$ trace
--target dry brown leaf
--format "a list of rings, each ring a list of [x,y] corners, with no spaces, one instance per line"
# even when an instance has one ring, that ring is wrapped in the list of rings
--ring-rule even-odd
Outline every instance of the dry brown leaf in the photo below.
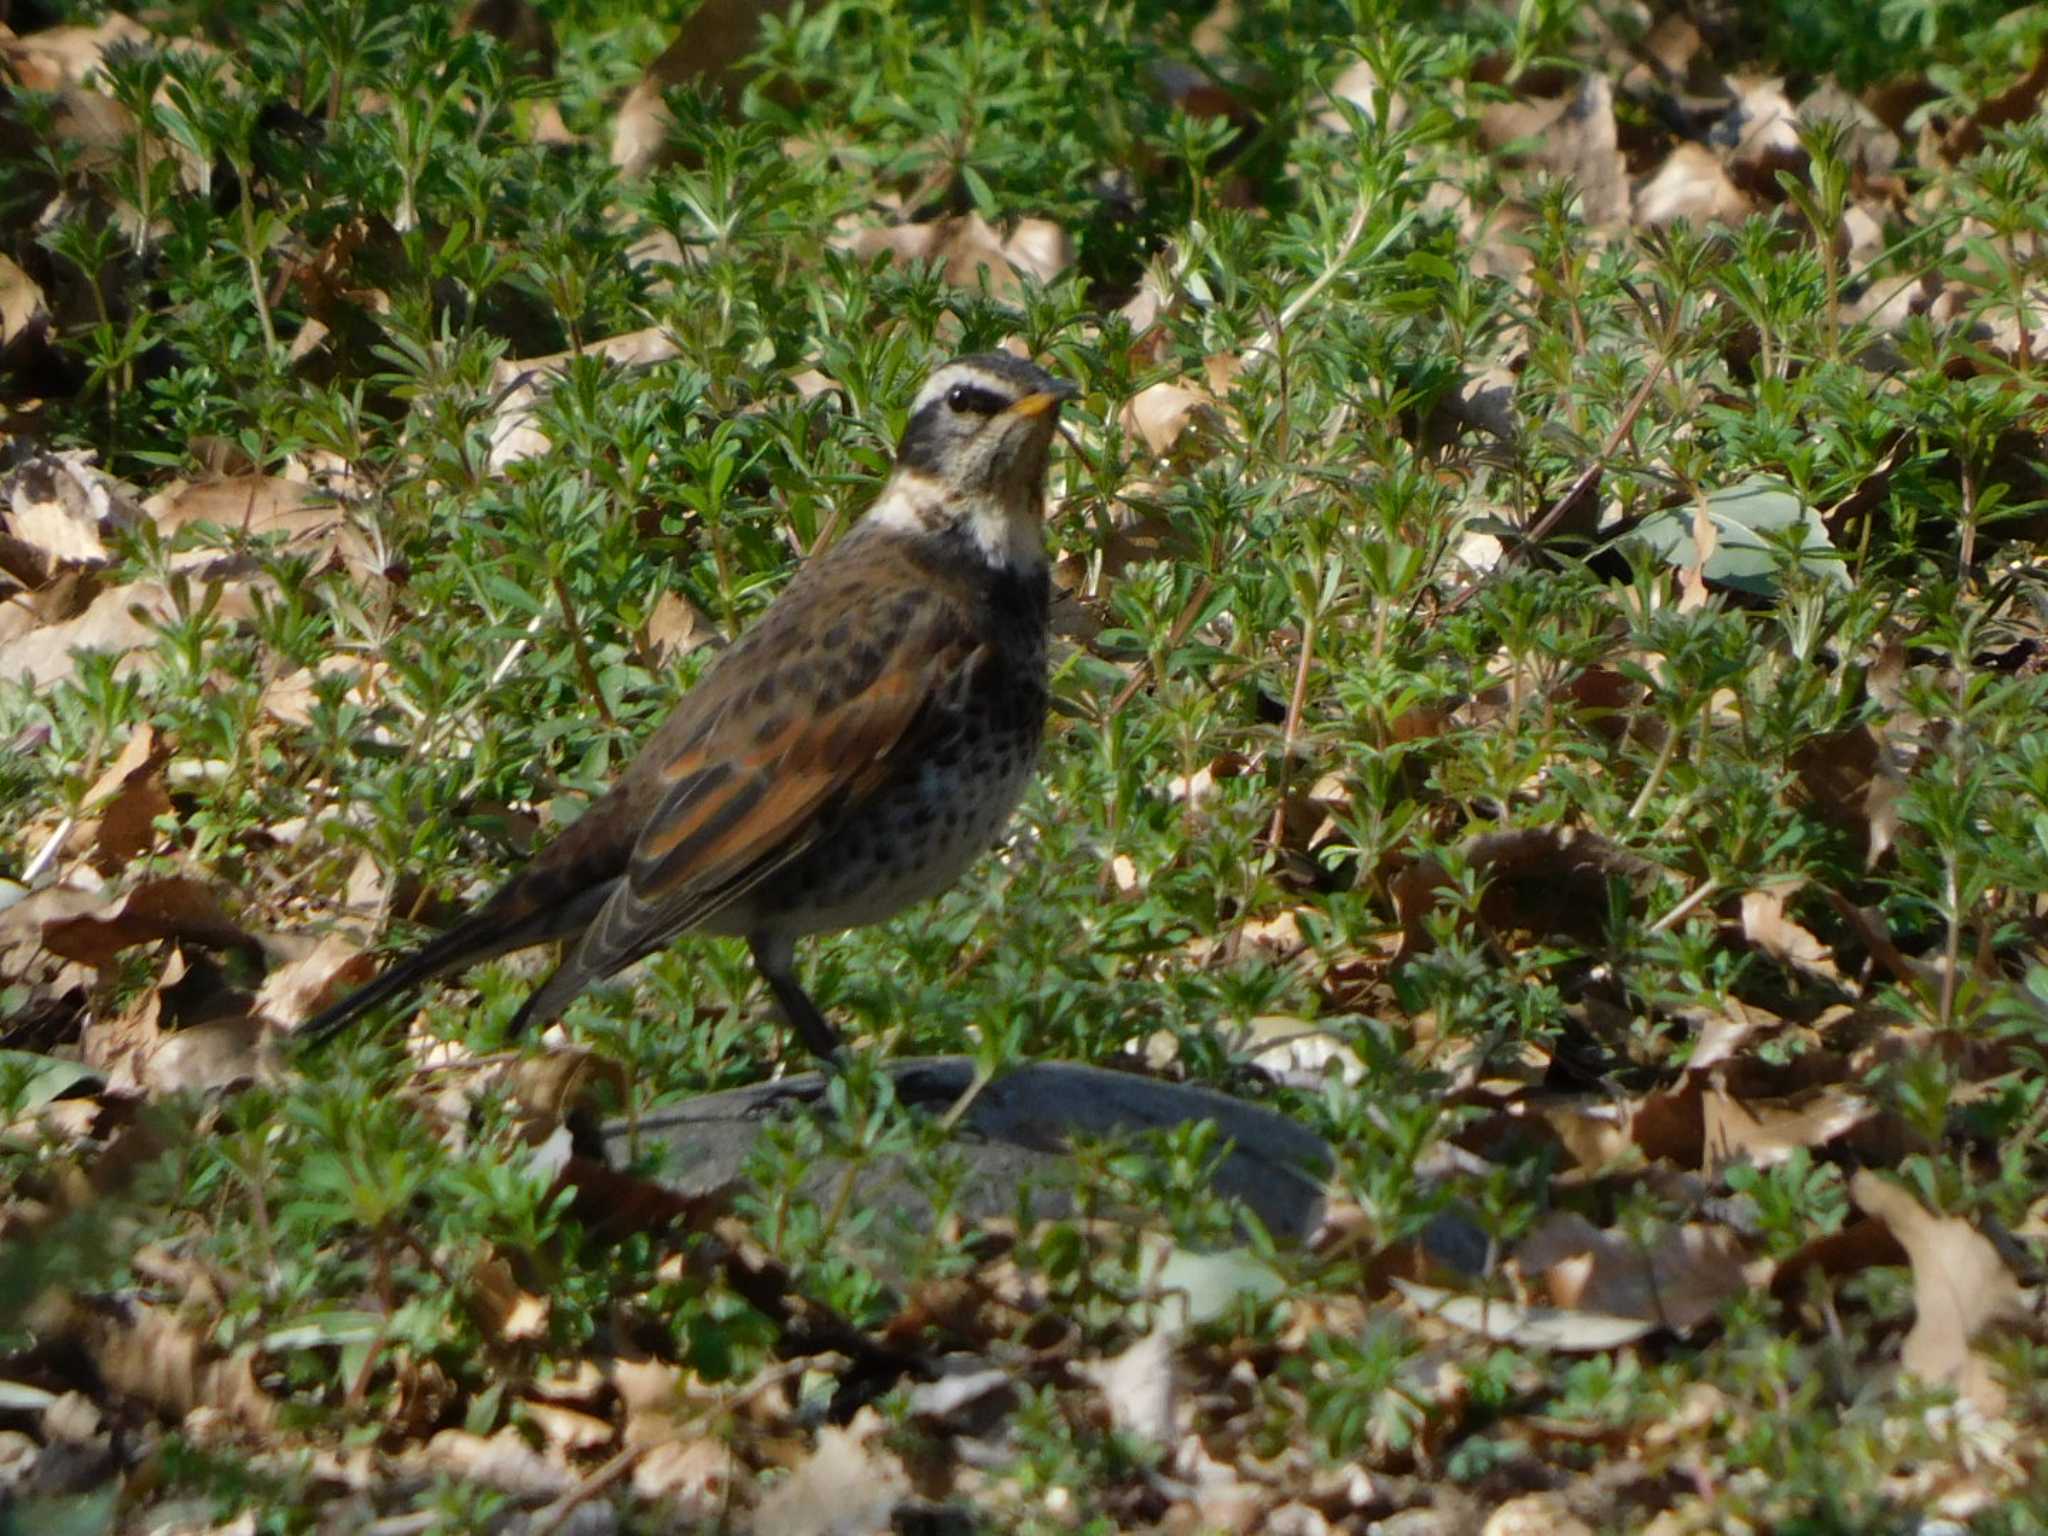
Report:
[[[55,884],[12,901],[0,914],[0,980],[18,980],[28,977],[45,953],[44,932],[47,925],[93,912],[105,900],[99,893]],[[72,963],[88,979],[90,973]]]
[[[1730,997],[1721,1009],[1700,1021],[1699,1030],[1685,1064],[1687,1073],[1702,1072],[1731,1060],[1743,1044],[1759,1029],[1775,1029],[1783,1025],[1784,1020]]]
[[[40,585],[65,567],[98,568],[112,558],[102,536],[138,521],[140,511],[126,487],[97,468],[88,449],[38,454],[24,462],[6,479],[7,503],[0,525],[7,537],[41,563],[42,574],[38,579],[15,568],[19,561],[10,560],[7,567],[32,585]]]
[[[1014,269],[1042,283],[1050,283],[1074,262],[1074,243],[1064,227],[1050,220],[1027,218],[1019,220],[1001,246],[1002,255]]]
[[[1738,1160],[1763,1169],[1785,1161],[1796,1149],[1821,1147],[1870,1120],[1878,1111],[1873,1101],[1843,1086],[1829,1085],[1789,1099],[1740,1101],[1716,1082],[1703,1093],[1704,1137],[1703,1164],[1710,1174]]]
[[[443,1430],[424,1446],[422,1457],[429,1467],[523,1498],[557,1498],[569,1492],[580,1481],[573,1471],[528,1446],[515,1427],[508,1425],[488,1438],[457,1430]]]
[[[184,980],[188,966],[181,951],[174,949],[156,983],[117,1016],[97,1011],[82,1025],[79,1043],[81,1060],[106,1074],[110,1089],[129,1093],[140,1089],[142,1068],[163,1037],[164,992]]]
[[[1663,1231],[1647,1249],[1620,1232],[1601,1230],[1574,1213],[1558,1213],[1539,1224],[1515,1249],[1514,1260],[1523,1275],[1542,1284],[1554,1304],[1569,1309],[1644,1319],[1683,1333],[1712,1318],[1724,1301],[1750,1288],[1745,1269],[1748,1255],[1736,1234],[1722,1227],[1695,1222]]]
[[[2048,48],[2037,52],[2027,72],[2004,91],[1984,101],[1974,113],[1956,120],[1939,139],[1939,157],[1953,165],[1984,147],[1985,131],[2021,121],[2033,115],[2048,87]],[[1940,120],[1933,119],[1929,126],[1931,131]]]
[[[134,666],[134,653],[154,643],[158,626],[174,616],[175,607],[166,588],[159,582],[142,581],[103,591],[75,618],[38,628],[0,645],[0,681],[23,682],[38,690],[73,677],[76,650],[112,652],[123,658],[115,670],[122,676]]]
[[[638,178],[663,163],[674,121],[662,98],[666,90],[698,80],[723,92],[728,103],[735,104],[742,82],[733,68],[754,48],[763,15],[782,15],[791,0],[708,0],[694,9],[668,48],[654,60],[623,102],[614,125],[610,158],[625,179]]]
[[[324,499],[307,484],[278,476],[251,474],[194,482],[176,482],[148,498],[143,508],[166,535],[198,522],[216,525],[229,533],[249,536],[282,533],[295,537],[341,522],[341,509],[333,504],[313,505]]]
[[[704,645],[721,640],[721,634],[698,606],[683,594],[665,589],[658,596],[644,626],[644,642],[658,663],[670,664]]]
[[[625,1411],[624,1440],[627,1445],[660,1443],[684,1433],[683,1424],[694,1406],[689,1395],[697,1379],[687,1369],[651,1357],[639,1360],[616,1360],[609,1363],[607,1374]],[[697,1409],[710,1406],[708,1400],[694,1404]]]
[[[1805,975],[1841,985],[1841,971],[1835,967],[1835,952],[1786,916],[1786,898],[1799,887],[1743,892],[1743,937],[1767,954]]]
[[[104,875],[113,875],[133,859],[154,847],[159,837],[155,821],[172,813],[173,806],[163,781],[163,768],[171,752],[145,723],[137,727],[115,761],[101,775],[84,797],[82,808],[96,818],[80,826],[79,837],[89,845],[92,866]]]
[[[615,1437],[614,1427],[604,1420],[566,1407],[529,1398],[522,1398],[517,1401],[522,1415],[539,1428],[548,1449],[561,1458],[568,1458],[611,1445]]]
[[[1898,803],[1905,784],[1890,747],[1865,723],[1851,729],[1806,741],[1792,755],[1789,762],[1814,810],[1829,823],[1862,833],[1866,844],[1866,868],[1873,868],[1892,844],[1898,829]]]
[[[187,939],[211,947],[231,948],[248,945],[249,936],[226,917],[214,888],[193,877],[175,876],[150,879],[112,900],[97,898],[89,910],[51,917],[41,925],[41,942],[54,953],[90,966],[104,966],[125,948],[169,938]]]
[[[1113,1426],[1124,1433],[1160,1446],[1169,1446],[1176,1440],[1175,1337],[1172,1329],[1156,1327],[1118,1355],[1097,1361],[1076,1361],[1074,1373],[1093,1384],[1103,1396]]]
[[[489,467],[500,472],[512,463],[544,455],[553,443],[536,424],[538,400],[551,389],[569,363],[578,356],[594,356],[621,367],[646,366],[680,356],[680,345],[672,333],[658,325],[593,341],[579,352],[569,351],[518,359],[502,359],[492,367],[493,385],[500,393],[499,407],[490,429]]]
[[[1906,1252],[1915,1284],[1915,1321],[1904,1342],[1900,1361],[1906,1370],[1928,1382],[1953,1387],[1963,1400],[1992,1418],[2003,1414],[2007,1396],[1987,1361],[1970,1346],[1991,1327],[2022,1314],[2020,1285],[1992,1242],[1965,1219],[1939,1216],[1927,1210],[1906,1188],[1866,1168],[1855,1175],[1849,1189],[1859,1207],[1886,1225]]]
[[[1516,1496],[1497,1506],[1482,1527],[1480,1536],[1594,1536],[1592,1528],[1572,1514],[1564,1497],[1555,1493],[1544,1492]]]
[[[1730,226],[1740,224],[1754,210],[1752,200],[1733,182],[1719,158],[1703,144],[1680,143],[1636,193],[1635,210],[1638,223],[1655,228],[1681,221],[1700,226],[1717,223]]]
[[[1579,192],[1581,217],[1594,229],[1624,226],[1629,222],[1630,188],[1626,164],[1619,148],[1612,84],[1604,73],[1588,71],[1553,134],[1547,137],[1545,159],[1553,170],[1574,180]]]
[[[44,292],[25,271],[4,255],[0,255],[0,352],[12,346],[16,341],[44,328],[49,322],[49,312]]]
[[[1737,185],[1753,195],[1778,203],[1784,195],[1775,177],[1779,169],[1803,174],[1808,158],[1799,141],[1800,120],[1779,78],[1731,75],[1728,82],[1737,94],[1735,108],[1715,127],[1714,140],[1727,146],[1727,164]]]
[[[99,70],[105,51],[118,45],[141,46],[153,41],[150,32],[131,17],[112,12],[95,26],[58,26],[44,28],[18,37],[11,35],[0,37],[0,56],[19,85],[27,89],[50,92],[65,86],[81,86]]]
[[[643,1500],[662,1502],[677,1528],[717,1528],[729,1514],[741,1470],[730,1446],[714,1438],[700,1436],[688,1439],[670,1439],[650,1446],[634,1465],[631,1478],[632,1491]]]
[[[275,1425],[276,1404],[256,1382],[253,1347],[224,1357],[208,1342],[205,1329],[170,1309],[139,1302],[128,1302],[104,1309],[73,1304],[66,1310],[60,1331],[84,1347],[107,1388],[144,1403],[175,1422],[201,1408],[224,1414],[245,1427],[263,1433]]]
[[[313,1016],[343,993],[370,980],[377,971],[376,961],[360,944],[337,932],[322,935],[309,952],[278,966],[267,975],[254,1003],[254,1013],[273,1025],[289,1030]]]
[[[1524,99],[1487,106],[1480,118],[1481,141],[1496,152],[1514,146],[1517,155],[1578,186],[1583,220],[1594,228],[1619,227],[1629,221],[1630,193],[1626,165],[1619,149],[1612,83],[1605,74],[1592,70],[1583,76],[1572,96]]]
[[[273,1079],[279,1072],[277,1061],[265,1048],[269,1038],[261,1020],[247,1016],[214,1019],[159,1035],[155,1045],[144,1055],[138,1075],[142,1087],[152,1095],[211,1090],[242,1082]]]
[[[1162,382],[1144,388],[1125,405],[1120,420],[1125,432],[1140,439],[1152,455],[1163,459],[1174,453],[1191,434],[1220,427],[1221,419],[1216,400],[1206,390],[1184,384]]]
[[[304,726],[311,723],[313,708],[319,697],[319,680],[338,673],[350,676],[351,684],[343,696],[356,705],[369,705],[388,668],[380,661],[343,654],[331,654],[320,661],[317,668],[300,668],[274,680],[264,688],[260,703],[265,713],[283,725]]]
[[[1785,899],[1792,891],[1784,889],[1765,889],[1746,892],[1741,901],[1741,917],[1745,937],[1766,954],[1808,976],[1840,985],[1844,981],[1828,946],[1786,914]]]
[[[1759,1285],[1767,1284],[1774,1295],[1784,1300],[1801,1294],[1811,1272],[1834,1278],[1876,1267],[1906,1263],[1906,1252],[1885,1224],[1869,1216],[1854,1219],[1838,1231],[1814,1237],[1789,1256],[1759,1267],[1753,1277]]]
[[[891,1529],[893,1510],[912,1490],[901,1460],[878,1442],[885,1422],[872,1407],[862,1407],[847,1427],[827,1426],[820,1430],[814,1451],[761,1501],[753,1529],[782,1536],[880,1536]]]
[[[509,1263],[498,1254],[479,1263],[473,1270],[471,1304],[482,1327],[495,1343],[528,1342],[546,1338],[551,1305],[546,1297],[525,1292],[516,1282]],[[608,1427],[604,1438],[611,1437]]]
[[[1609,879],[1640,882],[1660,873],[1660,867],[1592,832],[1568,826],[1537,826],[1476,834],[1462,845],[1465,862],[1488,881],[1481,903],[1482,917],[1497,928],[1528,927],[1541,932],[1570,931],[1572,922],[1582,921],[1604,901]],[[1404,930],[1400,961],[1430,947],[1427,919],[1437,906],[1437,893],[1452,887],[1446,867],[1432,858],[1416,858],[1395,870],[1387,878],[1388,890]],[[1575,887],[1584,899],[1573,899]]]
[[[548,19],[528,0],[471,0],[457,20],[456,34],[483,33],[500,40],[522,73],[544,78],[553,75],[557,48]]]

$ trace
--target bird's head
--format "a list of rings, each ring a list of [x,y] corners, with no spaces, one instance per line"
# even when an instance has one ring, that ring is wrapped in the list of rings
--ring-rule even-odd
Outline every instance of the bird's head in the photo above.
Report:
[[[1045,562],[1042,522],[1046,463],[1061,404],[1076,393],[1073,385],[1004,352],[957,358],[937,368],[917,395],[899,445],[891,480],[870,516],[884,523],[927,532],[955,530],[966,535],[986,558],[999,565],[1041,565]]]

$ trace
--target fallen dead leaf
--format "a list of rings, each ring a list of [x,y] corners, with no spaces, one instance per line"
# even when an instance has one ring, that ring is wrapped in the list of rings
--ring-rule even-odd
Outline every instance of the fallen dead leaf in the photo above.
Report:
[[[1395,1289],[1424,1315],[1487,1338],[1524,1347],[1574,1352],[1600,1352],[1625,1346],[1653,1333],[1658,1326],[1654,1321],[1541,1306],[1527,1306],[1496,1299],[1458,1294],[1395,1277],[1391,1282]]]
[[[1118,1355],[1103,1360],[1075,1362],[1074,1372],[1100,1390],[1114,1428],[1158,1446],[1169,1446],[1176,1440],[1175,1330],[1157,1326]]]
[[[1184,438],[1217,428],[1221,420],[1216,402],[1207,391],[1183,384],[1161,382],[1144,388],[1127,403],[1120,418],[1125,431],[1141,440],[1153,456],[1166,459],[1180,447]]]
[[[1655,228],[1674,223],[1738,225],[1752,213],[1753,203],[1729,176],[1720,159],[1706,146],[1695,143],[1680,143],[1634,196],[1638,223]]]
[[[471,1304],[485,1333],[497,1343],[528,1342],[546,1338],[551,1305],[546,1297],[527,1292],[518,1285],[506,1258],[494,1254],[473,1268]],[[609,1440],[611,1434],[607,1426],[604,1439]]]
[[[670,664],[706,644],[717,642],[722,638],[717,629],[697,605],[681,593],[665,589],[658,596],[644,626],[644,642],[659,664]]]
[[[1745,937],[1766,954],[1808,976],[1840,985],[1844,982],[1829,947],[1787,915],[1785,903],[1790,892],[1781,888],[1747,891],[1741,899],[1741,918]]]
[[[42,689],[73,676],[77,651],[111,652],[123,658],[116,671],[121,676],[134,665],[134,653],[155,643],[158,626],[175,616],[175,604],[161,582],[141,581],[101,592],[82,613],[67,621],[39,627],[0,645],[0,680],[26,683],[31,688]]]
[[[1480,906],[1484,919],[1497,928],[1524,926],[1547,932],[1581,919],[1603,899],[1610,879],[1639,882],[1661,873],[1660,867],[1594,833],[1568,826],[1537,826],[1476,834],[1460,846],[1465,863],[1489,882]],[[1434,858],[1415,858],[1398,868],[1386,882],[1404,933],[1399,961],[1430,948],[1427,919],[1437,906],[1437,894],[1453,885],[1446,868]],[[1583,903],[1567,896],[1575,886],[1586,893]],[[1524,886],[1526,899],[1518,899],[1515,886]]]
[[[351,679],[343,697],[360,706],[373,701],[377,686],[388,670],[383,662],[344,654],[333,654],[323,658],[316,668],[299,668],[272,681],[264,689],[260,702],[265,713],[280,723],[293,726],[310,725],[319,695],[321,679],[339,674]]]
[[[729,104],[736,104],[741,81],[735,67],[754,49],[763,16],[779,16],[788,9],[790,0],[707,0],[693,9],[672,42],[651,64],[620,106],[615,120],[610,153],[611,162],[627,180],[641,177],[663,162],[674,123],[663,99],[666,91],[698,81],[721,91]]]
[[[1866,868],[1874,868],[1894,842],[1898,828],[1898,803],[1905,785],[1891,750],[1866,723],[1847,730],[1809,740],[1792,753],[1790,764],[1816,813],[1832,824],[1862,833],[1866,847]]]
[[[538,1427],[548,1448],[559,1457],[566,1458],[608,1446],[614,1441],[615,1433],[613,1426],[602,1419],[554,1404],[522,1397],[518,1403],[521,1414]]]
[[[432,1468],[521,1498],[555,1498],[567,1493],[579,1482],[576,1473],[528,1446],[515,1427],[508,1425],[488,1438],[455,1429],[443,1430],[425,1445],[421,1458]]]
[[[1785,196],[1775,177],[1780,169],[1799,175],[1806,169],[1807,155],[1799,140],[1800,120],[1778,77],[1730,75],[1729,80],[1737,95],[1736,106],[1713,129],[1712,141],[1725,148],[1730,173],[1738,187],[1774,204]]]
[[[50,319],[44,292],[25,271],[4,255],[0,255],[0,352],[46,327]]]
[[[1688,1332],[1712,1318],[1724,1302],[1750,1288],[1745,1268],[1749,1256],[1737,1235],[1723,1227],[1695,1222],[1667,1229],[1646,1246],[1619,1232],[1599,1229],[1575,1213],[1563,1212],[1544,1220],[1514,1249],[1514,1261],[1524,1275],[1542,1284],[1555,1304],[1575,1310],[1641,1318],[1677,1332]]]
[[[730,1447],[708,1435],[689,1439],[673,1439],[650,1445],[633,1467],[631,1485],[635,1494],[644,1500],[662,1502],[679,1529],[700,1526],[714,1528],[729,1515],[741,1470]]]
[[[1738,1099],[1724,1088],[1717,1073],[1703,1095],[1703,1166],[1712,1175],[1736,1160],[1764,1169],[1786,1161],[1796,1149],[1822,1147],[1877,1115],[1875,1102],[1846,1087],[1832,1084],[1786,1100]]]
[[[9,570],[33,586],[40,586],[63,567],[101,567],[112,559],[104,537],[139,520],[140,511],[127,488],[97,468],[89,450],[37,454],[21,464],[7,477],[5,517],[0,517],[0,531],[40,564],[40,576],[21,569],[19,559],[7,562]]]
[[[377,968],[374,958],[358,943],[339,933],[323,934],[309,952],[274,968],[266,977],[254,1003],[254,1013],[275,1026],[289,1030],[312,1017],[343,993],[372,979]]]
[[[107,1388],[145,1404],[175,1422],[202,1408],[225,1414],[248,1429],[264,1433],[275,1425],[276,1403],[255,1380],[253,1347],[224,1356],[208,1342],[204,1330],[170,1309],[134,1300],[99,1306],[71,1303],[52,1332],[73,1339],[85,1349]]]
[[[275,1057],[264,1049],[269,1038],[262,1021],[248,1016],[214,1019],[161,1034],[143,1058],[138,1075],[142,1087],[152,1095],[207,1091],[236,1083],[275,1077],[279,1070]]]
[[[81,86],[100,69],[106,50],[118,46],[142,47],[152,41],[152,33],[129,16],[113,12],[95,26],[74,25],[47,27],[17,37],[10,34],[0,40],[0,55],[21,88],[49,92],[64,86]]]
[[[1992,1242],[1965,1219],[1939,1216],[1927,1210],[1906,1188],[1867,1168],[1853,1177],[1849,1191],[1859,1207],[1886,1225],[1906,1252],[1914,1281],[1915,1320],[1902,1346],[1901,1361],[1906,1370],[1928,1382],[1953,1387],[1963,1399],[1991,1418],[2004,1414],[2007,1396],[1987,1360],[1971,1347],[1989,1329],[2022,1313],[2020,1285]]]
[[[497,411],[490,428],[489,468],[501,472],[509,465],[546,454],[553,444],[537,424],[537,402],[552,388],[570,362],[578,356],[596,356],[621,367],[646,366],[680,356],[680,344],[670,331],[656,326],[593,341],[579,352],[563,352],[519,359],[502,359],[493,366],[492,379],[500,397]]]
[[[893,1510],[910,1493],[911,1483],[899,1458],[878,1443],[885,1423],[872,1407],[863,1407],[846,1427],[828,1426],[820,1430],[814,1451],[760,1502],[753,1529],[783,1536],[880,1536],[891,1529]]]
[[[97,900],[91,910],[50,917],[41,925],[41,942],[54,953],[90,966],[103,966],[128,947],[174,937],[212,947],[229,948],[249,945],[249,935],[226,917],[215,890],[205,883],[188,875],[149,879],[110,901]]]
[[[1042,220],[1024,220],[1004,237],[976,212],[923,223],[857,227],[833,237],[833,245],[867,261],[884,254],[897,264],[938,267],[947,284],[976,292],[985,285],[995,298],[1015,298],[1021,291],[1020,276],[1047,282],[1072,263],[1072,243],[1063,230]]]
[[[134,858],[154,847],[160,836],[154,822],[174,809],[163,779],[163,769],[171,750],[160,741],[152,727],[145,723],[134,729],[122,751],[87,791],[81,807],[96,819],[80,825],[79,837],[89,845],[91,863],[101,874],[114,875]]]
[[[1544,1492],[1516,1496],[1497,1506],[1482,1527],[1480,1536],[1593,1536],[1593,1528],[1572,1514],[1565,1499],[1560,1494]]]

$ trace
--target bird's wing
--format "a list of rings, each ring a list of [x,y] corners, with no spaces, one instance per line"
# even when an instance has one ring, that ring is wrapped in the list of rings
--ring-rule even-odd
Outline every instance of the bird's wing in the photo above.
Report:
[[[903,767],[895,753],[948,717],[984,659],[985,646],[953,593],[931,587],[888,594],[885,617],[857,600],[846,603],[847,627],[813,623],[811,636],[845,635],[844,643],[759,648],[745,668],[728,668],[701,728],[649,746],[665,749],[651,768],[664,790],[636,842],[626,875],[587,932],[569,965],[592,980],[621,968],[734,902],[808,849],[832,813],[858,803]]]

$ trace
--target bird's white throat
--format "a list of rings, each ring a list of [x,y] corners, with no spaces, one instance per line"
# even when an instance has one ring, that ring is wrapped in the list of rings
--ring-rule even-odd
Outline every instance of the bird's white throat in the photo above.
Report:
[[[998,492],[971,494],[949,487],[942,478],[914,470],[899,468],[864,520],[881,528],[932,535],[959,529],[990,566],[1026,571],[1042,568],[1048,563],[1044,539],[1042,492],[1029,485]]]

